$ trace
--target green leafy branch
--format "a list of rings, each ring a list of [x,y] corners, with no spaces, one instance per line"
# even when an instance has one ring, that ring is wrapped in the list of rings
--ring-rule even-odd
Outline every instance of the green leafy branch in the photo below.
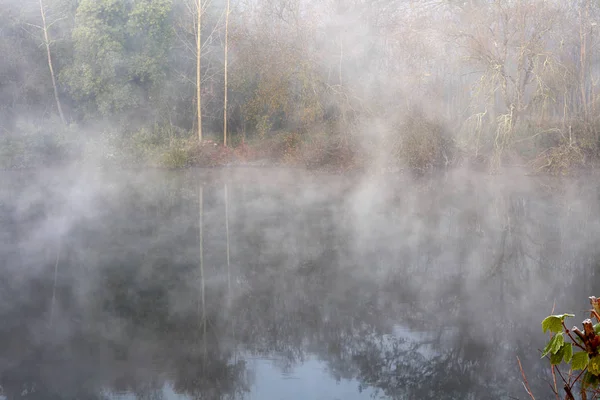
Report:
[[[576,387],[579,386],[579,396],[581,400],[600,399],[600,314],[600,300],[592,296],[590,302],[592,306],[590,318],[582,322],[583,331],[576,327],[568,329],[564,320],[574,317],[574,314],[567,314],[551,315],[542,320],[542,329],[544,333],[548,332],[551,336],[542,352],[542,358],[548,358],[552,367],[553,389],[557,399],[561,398],[558,388],[556,377],[557,373],[563,383],[563,388],[565,395],[564,400],[575,400]],[[564,374],[559,368],[564,362],[569,368],[568,373]],[[529,396],[534,399],[533,395],[528,388]],[[596,320],[596,324],[593,323],[592,318]]]

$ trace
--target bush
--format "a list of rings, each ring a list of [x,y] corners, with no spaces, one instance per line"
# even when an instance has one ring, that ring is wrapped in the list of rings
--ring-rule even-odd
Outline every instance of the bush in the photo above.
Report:
[[[531,166],[538,172],[543,172],[555,175],[565,175],[583,167],[590,166],[597,162],[600,156],[600,143],[598,137],[600,130],[599,123],[586,123],[579,121],[573,121],[572,125],[568,125],[564,128],[558,127],[551,129],[554,134],[554,142],[550,141],[544,150],[535,157],[531,162]]]
[[[159,167],[178,168],[188,166],[190,162],[188,153],[192,137],[191,133],[169,125],[156,125],[149,127],[143,127],[136,131],[128,135],[104,135],[107,139],[108,146],[114,162],[129,165],[142,165]]]
[[[450,163],[453,151],[453,146],[444,129],[441,124],[428,118],[419,111],[407,117],[400,128],[401,136],[401,140],[397,146],[399,146],[397,153],[400,157],[400,161],[406,165],[408,169],[415,173],[421,174],[431,169],[445,166]]]
[[[44,125],[40,124],[29,124],[19,127],[19,131],[0,137],[0,168],[7,169],[29,168],[54,165],[66,162],[76,155],[79,149],[76,141],[72,140],[73,132],[68,128],[63,126],[50,123]]]
[[[571,172],[575,169],[584,166],[585,162],[584,152],[576,145],[567,143],[563,143],[558,146],[549,148],[541,153],[537,158],[532,161],[532,165],[537,172],[545,172],[554,175],[565,175]]]
[[[159,131],[155,129],[149,129],[144,127],[135,132],[126,140],[129,144],[128,148],[130,152],[134,162],[141,163],[152,163],[159,159],[159,157],[162,148],[167,147],[168,143],[168,139],[161,135]]]
[[[249,145],[252,150],[256,158],[268,160],[272,162],[279,162],[293,164],[297,162],[297,152],[302,143],[302,137],[299,133],[282,131],[275,132],[271,132],[268,137],[263,139],[259,138],[254,139]]]
[[[234,152],[232,148],[223,146],[211,140],[204,140],[201,144],[196,140],[191,140],[188,144],[187,152],[189,160],[189,164],[204,167],[214,167],[224,165],[234,160]]]
[[[170,168],[183,168],[189,166],[191,162],[191,159],[189,150],[183,143],[178,145],[171,145],[169,148],[165,149],[162,155],[160,164],[165,167]]]
[[[312,169],[316,169],[334,171],[347,171],[361,166],[359,159],[357,149],[360,147],[350,137],[342,137],[338,135],[320,135],[314,137],[303,146],[300,157],[305,167]]]

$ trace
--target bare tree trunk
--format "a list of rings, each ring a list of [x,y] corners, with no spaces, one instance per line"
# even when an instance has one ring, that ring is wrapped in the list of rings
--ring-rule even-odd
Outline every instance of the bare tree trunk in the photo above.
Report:
[[[197,4],[196,39],[196,82],[197,110],[198,140],[202,143],[202,125],[201,102],[201,27],[202,5],[202,0],[197,0]]]
[[[61,121],[66,126],[66,121],[63,113],[60,101],[58,94],[57,86],[52,61],[50,47],[50,43],[48,31],[48,27],[46,21],[46,16],[42,0],[39,0],[40,10],[42,21],[42,28],[44,35],[44,42],[46,49],[49,69],[50,71],[54,94],[56,104]]]
[[[224,103],[223,107],[224,111],[223,131],[224,145],[226,148],[227,144],[227,112],[228,90],[228,26],[230,5],[230,1],[227,0],[227,6],[225,18],[225,32],[224,55]]]
[[[587,50],[589,23],[589,1],[586,1],[585,10],[579,10],[580,16],[580,89],[581,99],[584,117],[587,119],[588,113],[587,78],[587,73],[588,59]]]

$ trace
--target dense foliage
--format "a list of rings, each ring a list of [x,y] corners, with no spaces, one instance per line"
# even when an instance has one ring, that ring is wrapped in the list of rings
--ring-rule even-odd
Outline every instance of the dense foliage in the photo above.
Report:
[[[375,160],[419,172],[469,161],[494,169],[507,164],[528,165],[535,170],[559,173],[594,164],[600,153],[598,109],[597,21],[600,16],[600,3],[591,0],[563,1],[520,0],[420,1],[388,0],[231,0],[228,27],[228,143],[252,147],[236,153],[312,166],[326,164],[363,166]],[[196,130],[196,13],[201,2],[201,74],[202,126],[205,138],[221,144],[223,136],[224,63],[226,0],[45,0],[38,2],[0,1],[0,133],[3,137],[0,164],[4,167],[22,166],[14,161],[24,156],[12,149],[43,130],[59,148],[65,134],[75,135],[66,142],[79,144],[68,152],[82,154],[82,142],[102,143],[103,154],[117,154],[125,149],[145,147],[144,157],[129,151],[118,160],[160,165],[186,166],[202,159],[209,164],[235,160],[234,152],[223,150],[209,162],[197,152],[204,146],[193,143]],[[59,120],[58,103],[62,104],[68,129]]]

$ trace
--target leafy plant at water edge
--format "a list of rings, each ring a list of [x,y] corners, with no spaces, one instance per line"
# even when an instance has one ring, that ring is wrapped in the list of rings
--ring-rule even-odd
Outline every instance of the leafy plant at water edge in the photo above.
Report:
[[[542,322],[542,330],[551,334],[550,338],[542,352],[542,358],[548,358],[551,364],[555,395],[560,399],[560,392],[557,386],[557,374],[562,381],[566,400],[575,400],[576,387],[579,387],[579,397],[583,400],[600,398],[600,300],[593,296],[589,298],[592,306],[591,317],[582,322],[583,331],[576,327],[568,328],[564,320],[575,316],[572,314],[549,315]],[[564,363],[569,367],[568,373],[562,373],[559,367]],[[531,399],[534,397],[528,389]],[[596,319],[596,324],[591,320]]]

